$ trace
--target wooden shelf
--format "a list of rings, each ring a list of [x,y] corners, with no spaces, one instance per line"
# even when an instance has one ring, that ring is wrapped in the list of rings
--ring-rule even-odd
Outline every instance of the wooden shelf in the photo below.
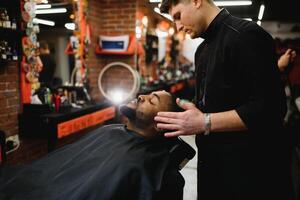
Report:
[[[104,55],[134,55],[135,53],[136,46],[135,43],[136,45],[136,40],[134,36],[132,34],[129,39],[129,44],[127,50],[128,51],[116,52],[110,51],[106,51],[100,48],[99,44],[97,44],[95,52],[97,53],[95,54]]]
[[[18,63],[20,60],[18,56],[18,60],[11,60],[11,59],[2,59],[2,58],[0,58],[0,63]],[[19,55],[18,55],[19,56]]]
[[[9,34],[17,34],[20,32],[16,29],[12,29],[6,28],[1,27],[0,29],[0,33]]]

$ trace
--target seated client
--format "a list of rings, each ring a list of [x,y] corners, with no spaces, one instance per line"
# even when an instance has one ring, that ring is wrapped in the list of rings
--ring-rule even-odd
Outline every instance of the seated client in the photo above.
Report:
[[[63,147],[34,162],[24,166],[17,167],[13,170],[7,167],[0,168],[0,199],[23,200],[58,200],[120,200],[124,199],[133,200],[137,199],[141,200],[162,199],[182,199],[182,192],[184,181],[178,170],[178,163],[172,152],[183,142],[178,138],[164,138],[161,130],[157,130],[154,120],[157,112],[162,111],[176,111],[176,104],[171,95],[164,91],[159,91],[146,95],[140,95],[137,100],[121,107],[121,111],[128,119],[126,125],[118,124],[104,126],[92,131],[75,143]],[[195,151],[189,148],[190,154],[189,160],[195,155]],[[183,152],[180,149],[179,154]]]

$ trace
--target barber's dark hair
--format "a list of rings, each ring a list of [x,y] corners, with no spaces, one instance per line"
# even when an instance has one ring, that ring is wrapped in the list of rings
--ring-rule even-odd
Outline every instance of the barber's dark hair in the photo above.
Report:
[[[169,11],[171,7],[176,5],[183,0],[164,0],[161,2],[160,11],[162,13],[169,13]]]
[[[176,6],[178,3],[183,2],[187,2],[191,0],[162,0],[160,8],[160,12],[163,13],[169,13],[170,9],[172,6]],[[211,0],[205,0],[209,3],[211,4],[214,2]]]

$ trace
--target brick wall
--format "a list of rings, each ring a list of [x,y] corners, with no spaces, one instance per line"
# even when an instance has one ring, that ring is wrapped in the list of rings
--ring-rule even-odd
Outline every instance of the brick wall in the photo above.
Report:
[[[20,110],[20,100],[19,77],[19,64],[16,62],[11,62],[7,61],[9,62],[4,62],[0,63],[0,108],[1,112],[0,115],[0,129],[4,131],[7,136],[18,134],[18,114]]]
[[[91,44],[88,58],[87,63],[90,70],[89,76],[90,88],[90,93],[93,99],[99,101],[104,98],[100,94],[98,87],[98,77],[101,70],[104,66],[112,62],[123,62],[128,64],[134,67],[134,55],[97,55],[95,51],[98,40],[98,35],[107,35],[111,36],[114,35],[135,34],[135,24],[136,14],[137,0],[89,0],[89,14],[88,19],[92,29],[92,44]],[[116,73],[115,78],[123,79],[127,77],[122,76],[122,73]]]
[[[98,89],[98,77],[101,70],[104,66],[112,62],[123,62],[135,67],[135,59],[134,55],[96,55],[95,50],[99,35],[110,35],[135,34],[135,23],[137,10],[146,4],[138,4],[142,0],[89,0],[89,13],[88,18],[92,31],[92,43],[89,49],[89,54],[87,60],[87,64],[90,70],[89,75],[90,89],[90,93],[93,99],[99,101],[103,99]],[[20,105],[19,72],[19,67],[17,63],[10,63],[3,65],[1,62],[0,71],[0,108],[2,111],[0,115],[0,129],[5,131],[7,135],[13,135],[18,133],[18,121],[17,117],[20,110]],[[30,139],[20,138],[21,142],[20,148],[16,151],[8,155],[7,162],[11,164],[21,164],[39,158],[47,153],[47,141],[39,139]],[[62,145],[76,140],[83,134],[76,134],[73,136],[60,141]],[[124,72],[116,72],[113,79],[125,79],[125,83],[129,75]]]
[[[98,76],[102,68],[109,63],[118,61],[134,66],[134,56],[130,55],[128,56],[96,55],[95,50],[99,35],[111,35],[134,34],[135,30],[135,24],[136,4],[137,0],[89,0],[89,14],[88,19],[92,29],[92,42],[87,60],[87,64],[90,70],[89,79],[91,88],[90,93],[93,98],[94,99],[99,101],[103,99],[100,94],[98,88]],[[0,107],[3,111],[0,115],[0,129],[5,131],[7,136],[17,134],[18,132],[18,121],[17,117],[20,110],[20,105],[19,74],[19,67],[17,63],[10,63],[5,65],[1,64],[0,71]],[[18,150],[9,154],[7,157],[7,163],[12,164],[22,164],[39,158],[47,153],[47,140],[20,138],[21,144]],[[60,146],[72,142],[78,139],[83,134],[75,134],[72,136],[59,141]],[[119,79],[128,77],[123,73],[118,73],[113,77]]]
[[[19,148],[15,151],[7,155],[7,159],[6,162],[7,164],[16,165],[27,163],[29,163],[44,156],[48,153],[48,144],[46,139],[28,138],[21,138],[21,144]],[[58,142],[56,148],[58,148],[68,144],[70,144],[76,141],[86,134],[87,130],[84,130],[77,133],[61,139]],[[92,128],[94,128],[99,127],[97,126]]]

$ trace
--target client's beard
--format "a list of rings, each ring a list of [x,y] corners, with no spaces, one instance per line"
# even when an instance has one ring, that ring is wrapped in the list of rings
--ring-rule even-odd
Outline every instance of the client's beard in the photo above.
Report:
[[[121,105],[120,108],[120,112],[124,115],[130,120],[134,120],[136,117],[136,112],[135,110],[131,108],[126,105]]]

